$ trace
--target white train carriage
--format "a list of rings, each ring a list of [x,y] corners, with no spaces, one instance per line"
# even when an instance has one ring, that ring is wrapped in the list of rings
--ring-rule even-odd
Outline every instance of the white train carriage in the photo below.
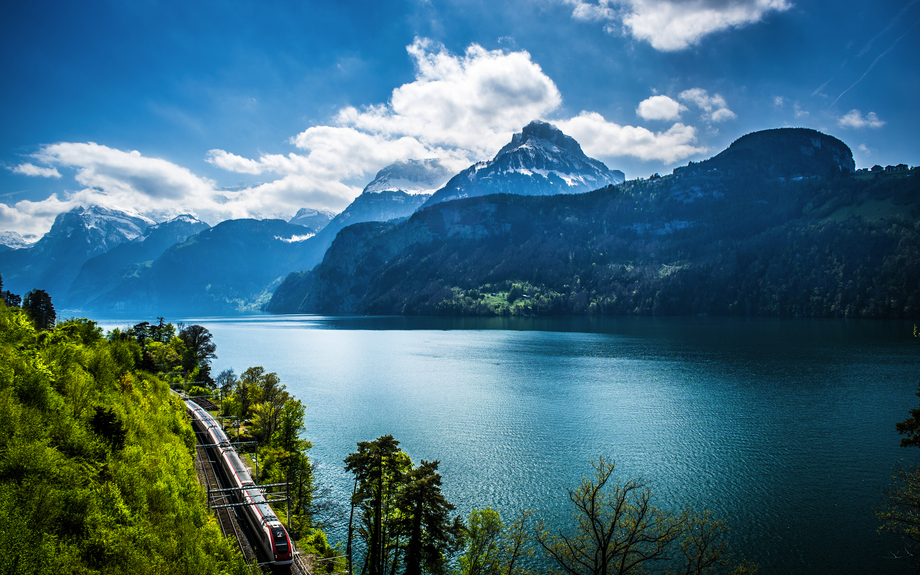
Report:
[[[277,565],[287,565],[293,563],[293,550],[289,535],[266,501],[262,492],[255,484],[248,469],[232,447],[228,438],[222,428],[212,416],[194,401],[186,401],[194,426],[207,437],[212,448],[217,454],[217,460],[225,476],[233,487],[240,489],[236,494],[237,503],[247,504],[239,507],[252,531],[258,539],[258,543],[270,562]]]

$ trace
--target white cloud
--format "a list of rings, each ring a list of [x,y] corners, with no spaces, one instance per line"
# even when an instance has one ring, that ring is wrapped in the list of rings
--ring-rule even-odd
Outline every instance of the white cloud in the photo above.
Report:
[[[863,118],[861,111],[854,109],[838,119],[838,125],[845,128],[853,128],[857,129],[866,128],[879,128],[887,123],[879,119],[874,112],[870,112]]]
[[[780,96],[774,96],[773,103],[774,107],[778,108],[782,108],[784,104],[784,98]]]
[[[531,58],[526,51],[513,52],[489,51],[476,44],[471,45],[462,56],[449,53],[444,47],[425,39],[417,38],[407,49],[416,67],[416,81],[395,88],[388,103],[361,108],[348,107],[340,111],[336,118],[338,125],[389,138],[410,137],[430,148],[454,148],[467,150],[480,157],[492,153],[507,141],[511,134],[534,119],[541,118],[560,106],[562,98],[555,84]]]
[[[588,21],[607,21],[605,28],[608,32],[615,32],[620,29],[639,40],[646,41],[659,51],[678,51],[700,43],[706,35],[732,28],[740,28],[760,21],[770,12],[788,10],[793,5],[785,0],[599,0],[595,3],[582,0],[562,0],[566,4],[573,5],[573,18]]]
[[[563,101],[558,88],[526,51],[487,50],[473,43],[463,54],[451,54],[441,45],[418,38],[406,49],[415,66],[415,80],[394,89],[388,102],[342,109],[333,115],[330,124],[311,127],[289,139],[294,151],[286,154],[262,154],[252,159],[221,149],[211,149],[204,159],[227,172],[262,176],[270,181],[231,191],[219,189],[216,183],[170,161],[92,143],[59,143],[43,147],[31,157],[32,162],[13,168],[23,173],[55,177],[61,167],[73,168],[78,189],[58,193],[42,202],[23,202],[0,208],[0,224],[5,229],[40,234],[48,230],[55,215],[76,206],[97,204],[118,209],[128,208],[157,220],[189,212],[212,224],[235,217],[288,217],[303,207],[340,210],[349,204],[378,170],[398,160],[436,158],[457,173],[476,161],[490,158],[520,129],[534,119],[550,120],[581,143],[586,154],[610,161],[623,156],[670,163],[707,151],[697,143],[697,128],[678,122],[665,131],[653,132],[643,127],[625,126],[609,122],[596,112],[584,111],[574,118],[552,117]],[[706,121],[720,121],[734,116],[721,97],[697,88],[681,93],[680,98],[704,110]],[[654,96],[638,104],[637,112],[643,119],[676,121],[687,107],[668,96]]]
[[[607,121],[598,113],[583,111],[576,117],[569,120],[556,122],[557,126],[579,142],[587,155],[602,159],[629,156],[645,160],[654,160],[671,163],[699,153],[705,152],[707,148],[695,146],[696,138],[696,131],[694,127],[676,123],[668,131],[655,133],[643,127],[623,126]]]
[[[679,114],[682,108],[681,104],[667,96],[661,95],[655,95],[641,102],[636,111],[639,116],[647,120],[680,120]]]
[[[61,175],[56,168],[45,168],[36,166],[30,163],[24,163],[9,169],[16,173],[31,176],[48,177],[60,179]]]
[[[810,114],[809,112],[802,109],[801,108],[798,102],[794,102],[794,112],[795,118],[804,118],[809,116]]]
[[[694,104],[704,112],[704,119],[714,122],[720,122],[736,118],[738,116],[728,108],[726,102],[722,96],[718,94],[710,95],[706,90],[699,88],[693,88],[681,92],[678,97],[683,100]]]

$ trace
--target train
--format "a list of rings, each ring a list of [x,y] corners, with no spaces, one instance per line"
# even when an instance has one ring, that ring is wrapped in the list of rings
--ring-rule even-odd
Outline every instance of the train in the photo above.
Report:
[[[193,401],[184,399],[187,408],[191,416],[194,427],[205,436],[223,473],[233,488],[237,503],[245,504],[239,507],[256,538],[259,546],[272,565],[285,566],[293,563],[293,548],[288,532],[268,504],[261,490],[257,487],[250,474],[218,422],[203,408]]]

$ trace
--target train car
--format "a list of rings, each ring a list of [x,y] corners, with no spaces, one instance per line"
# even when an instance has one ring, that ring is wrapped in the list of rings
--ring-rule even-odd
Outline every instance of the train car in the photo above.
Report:
[[[192,416],[193,425],[208,438],[210,444],[217,455],[217,460],[224,475],[233,487],[237,488],[236,496],[237,502],[246,504],[239,508],[257,539],[259,546],[272,564],[284,566],[293,563],[293,549],[288,532],[268,504],[262,492],[255,484],[247,468],[231,445],[228,438],[220,426],[209,413],[196,403],[187,399],[186,406]]]

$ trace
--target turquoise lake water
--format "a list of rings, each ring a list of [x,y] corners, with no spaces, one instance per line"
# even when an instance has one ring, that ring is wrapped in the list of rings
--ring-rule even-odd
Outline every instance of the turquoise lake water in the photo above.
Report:
[[[701,318],[529,318],[483,319],[287,316],[259,316],[182,319],[209,328],[218,347],[213,373],[231,367],[238,373],[255,364],[278,373],[288,390],[307,405],[307,438],[315,444],[310,456],[318,465],[317,482],[330,488],[341,512],[332,518],[331,540],[343,538],[352,483],[341,462],[360,442],[392,433],[414,461],[439,459],[445,493],[461,514],[491,505],[508,518],[521,509],[534,509],[552,525],[568,516],[566,491],[591,471],[590,461],[601,454],[614,460],[620,477],[642,477],[653,487],[659,507],[708,509],[732,525],[731,542],[736,551],[761,565],[761,573],[902,573],[907,566],[885,557],[898,543],[879,535],[874,514],[894,465],[920,463],[920,450],[899,448],[894,425],[919,403],[915,394],[920,376],[920,340],[912,338],[913,324],[902,322]],[[132,325],[135,320],[100,320],[105,329]]]

